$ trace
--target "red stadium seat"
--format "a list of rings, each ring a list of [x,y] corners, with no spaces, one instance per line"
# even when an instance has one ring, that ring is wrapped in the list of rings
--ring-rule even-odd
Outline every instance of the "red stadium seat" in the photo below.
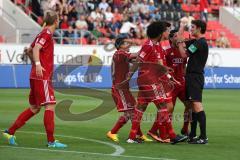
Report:
[[[199,4],[191,7],[194,7],[192,8],[192,12],[200,12],[200,5]]]
[[[222,4],[221,3],[221,1],[219,0],[211,0],[211,4],[218,5]]]
[[[216,47],[216,41],[211,41],[210,44],[212,47]]]
[[[212,31],[212,35],[211,39],[214,40],[216,40],[218,38],[219,34],[218,32]]]
[[[210,31],[214,29],[212,24],[207,24],[207,30]]]
[[[191,11],[190,6],[186,4],[182,4],[182,10],[186,12],[190,12]]]
[[[0,35],[0,43],[4,43],[5,41],[4,37]]]
[[[207,32],[205,33],[205,37],[207,40],[211,40],[212,39],[212,35],[211,32]]]
[[[80,38],[78,41],[78,43],[84,45],[88,44],[87,39],[83,37],[84,38]]]
[[[240,48],[240,40],[234,40],[229,43],[231,43],[231,47],[234,48]]]

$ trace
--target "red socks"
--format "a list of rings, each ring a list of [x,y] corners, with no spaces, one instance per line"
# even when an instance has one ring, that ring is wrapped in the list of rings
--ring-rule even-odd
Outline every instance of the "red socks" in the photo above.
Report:
[[[127,117],[123,115],[124,116],[119,117],[119,118],[117,122],[113,128],[112,127],[111,133],[113,134],[117,134],[117,133],[122,126],[127,123],[128,119]]]
[[[45,110],[44,117],[44,124],[47,135],[48,142],[54,142],[55,140],[53,134],[54,136],[54,124],[55,126],[54,121],[54,111],[50,110]]]
[[[160,133],[160,135],[159,135],[161,139],[167,139],[167,138],[168,134],[167,136],[166,123],[165,123],[167,119],[166,115],[167,116],[166,114],[167,110],[166,108],[160,108],[162,109],[158,110],[157,119],[159,125],[158,125]]]
[[[140,125],[139,126],[138,130],[137,135],[141,137],[142,135],[143,137],[143,133],[142,133]]]
[[[158,113],[156,117],[156,118],[153,124],[151,129],[148,131],[154,134],[157,134],[157,132],[159,128],[159,122]]]
[[[27,109],[20,114],[14,123],[8,130],[9,134],[14,135],[17,129],[21,128],[26,122],[27,121],[33,116],[34,116],[34,113],[32,112],[30,108]]]
[[[35,115],[31,110],[29,107],[28,109],[27,109],[19,115],[17,119],[14,123],[8,130],[9,134],[14,135],[17,129],[21,128],[29,119]],[[54,112],[50,110],[45,110],[44,119],[44,125],[46,130],[48,141],[49,142],[54,142],[54,140],[55,140],[53,135],[54,133]]]
[[[112,128],[111,133],[114,134],[118,134],[116,133],[120,130],[119,129],[123,127],[123,125],[125,125],[128,121],[129,120],[128,117],[127,117],[124,115],[122,115],[118,120],[114,127]],[[142,136],[143,134],[141,130],[140,125],[139,128],[137,132],[137,135]]]
[[[130,139],[135,139],[138,132],[139,132],[140,124],[142,118],[143,112],[135,108],[134,110],[134,114],[132,118],[132,125],[129,136]]]
[[[171,119],[170,119],[168,111],[166,107],[162,107],[158,112],[159,122],[160,136],[162,139],[166,139],[168,135],[170,139],[172,139],[176,137],[176,135],[172,126]]]

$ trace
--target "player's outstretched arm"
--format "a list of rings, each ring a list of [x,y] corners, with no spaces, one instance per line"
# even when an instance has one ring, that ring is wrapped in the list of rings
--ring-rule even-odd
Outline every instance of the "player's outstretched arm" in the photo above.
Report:
[[[129,57],[130,60],[136,59],[138,55],[138,53],[131,53]]]
[[[163,61],[161,59],[158,63],[158,66],[160,70],[163,74],[166,74],[173,71],[172,68],[171,68],[167,66],[163,65]]]
[[[134,64],[130,67],[129,72],[127,78],[129,80],[130,80],[134,73],[138,70],[140,61],[138,57],[137,57],[135,62],[131,64]]]
[[[178,34],[178,36],[184,37],[184,31],[185,25],[182,23],[180,23],[180,25],[179,30],[177,34]]]
[[[127,82],[128,84],[130,80],[134,73],[138,70],[140,62],[139,57],[138,59],[137,57],[136,62],[132,63],[133,65],[129,68],[129,72],[125,80],[120,83],[116,85],[116,89],[122,89],[123,87],[123,85],[124,87]]]

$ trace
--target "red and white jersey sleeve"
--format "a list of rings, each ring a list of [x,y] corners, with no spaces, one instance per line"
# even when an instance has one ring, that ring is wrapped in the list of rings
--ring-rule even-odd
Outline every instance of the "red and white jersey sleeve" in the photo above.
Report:
[[[43,29],[42,32],[37,35],[31,46],[33,49],[37,43],[38,44],[42,47],[40,50],[40,55],[39,55],[41,66],[46,70],[44,71],[43,72],[43,77],[41,78],[37,77],[36,74],[36,67],[34,63],[32,66],[30,77],[30,79],[37,79],[50,80],[52,77],[54,65],[54,44],[52,36],[52,33],[47,29]]]

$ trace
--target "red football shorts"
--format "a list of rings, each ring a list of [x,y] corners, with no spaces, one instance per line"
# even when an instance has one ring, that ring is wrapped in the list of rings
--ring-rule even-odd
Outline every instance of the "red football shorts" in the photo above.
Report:
[[[133,96],[129,90],[130,89],[124,89],[124,90],[112,88],[112,96],[117,108],[118,112],[123,112],[129,110],[133,110],[136,104],[135,98]]]
[[[175,85],[175,87],[171,94],[172,96],[172,102],[175,107],[176,101],[176,100],[178,97],[181,101],[182,102],[184,103],[186,99],[186,95],[185,95],[186,93],[185,82],[181,82],[181,85]]]
[[[44,106],[50,104],[56,104],[56,102],[54,94],[54,90],[52,84],[52,82],[47,80],[44,80],[30,79],[30,88],[29,101],[30,105],[37,106]]]
[[[143,104],[147,104],[152,102],[156,104],[156,105],[162,103],[168,103],[172,101],[172,98],[170,94],[169,93],[171,92],[165,92],[164,89],[163,84],[161,83],[157,84],[156,84],[141,86],[139,86],[138,99],[138,104],[142,105]]]

